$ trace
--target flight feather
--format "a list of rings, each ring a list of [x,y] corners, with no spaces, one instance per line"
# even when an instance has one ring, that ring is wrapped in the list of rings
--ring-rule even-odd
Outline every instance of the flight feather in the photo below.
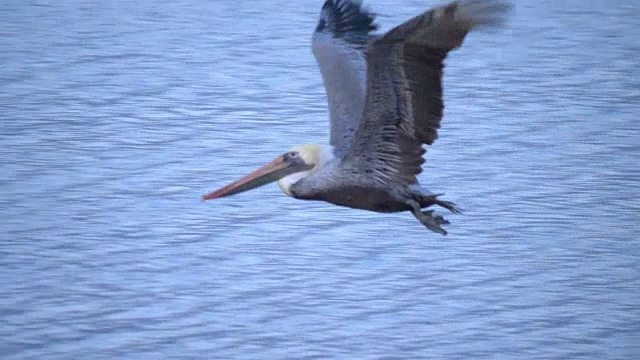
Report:
[[[510,7],[510,3],[488,0],[462,0],[433,9],[413,18],[391,30],[369,44],[366,54],[367,64],[367,80],[365,108],[357,130],[343,162],[354,171],[369,173],[382,182],[396,180],[409,184],[417,183],[416,175],[422,171],[424,149],[421,144],[432,144],[436,139],[443,113],[442,83],[443,63],[449,51],[460,47],[468,32],[480,27],[500,24]]]

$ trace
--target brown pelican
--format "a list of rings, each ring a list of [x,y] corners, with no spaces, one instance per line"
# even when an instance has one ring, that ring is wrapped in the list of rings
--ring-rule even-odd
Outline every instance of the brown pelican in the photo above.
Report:
[[[437,132],[443,114],[442,83],[443,62],[448,52],[461,46],[467,33],[473,29],[502,24],[511,4],[497,0],[461,0],[426,11],[380,36],[371,34],[375,30],[374,15],[353,0],[325,0],[312,41],[312,49],[321,72],[328,99],[331,125],[330,146],[308,145],[296,146],[260,169],[220,189],[203,196],[203,201],[237,194],[276,181],[284,193],[297,199],[320,200],[342,206],[379,212],[410,211],[423,225],[435,232],[447,234],[441,225],[450,223],[439,215],[433,215],[433,210],[422,210],[434,204],[457,213],[457,207],[451,202],[440,200],[439,195],[422,189],[416,177],[422,170],[424,150],[422,144],[430,145],[437,139]]]

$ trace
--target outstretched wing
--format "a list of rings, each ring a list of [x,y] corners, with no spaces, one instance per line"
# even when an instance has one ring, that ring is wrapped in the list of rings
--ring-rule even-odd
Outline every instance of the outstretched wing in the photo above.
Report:
[[[312,38],[312,50],[321,71],[328,101],[331,125],[331,134],[330,143],[340,152],[345,152],[358,125],[364,108],[366,80],[366,62],[363,54],[367,44],[372,37],[371,32],[377,28],[374,22],[375,16],[362,7],[360,1],[344,0],[326,0],[322,8],[318,24]]]
[[[430,10],[394,28],[369,45],[367,52],[367,86],[365,107],[361,122],[343,162],[344,166],[351,167],[351,171],[370,174],[381,182],[400,181],[407,184],[416,183],[416,177],[422,170],[424,150],[422,144],[431,144],[435,141],[443,113],[442,82],[443,62],[449,51],[461,46],[466,35],[471,30],[482,26],[497,25],[503,22],[505,16],[511,5],[505,2],[488,0],[461,0]]]

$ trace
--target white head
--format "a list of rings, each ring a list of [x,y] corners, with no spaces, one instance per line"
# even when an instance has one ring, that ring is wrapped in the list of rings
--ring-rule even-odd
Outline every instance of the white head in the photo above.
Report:
[[[287,195],[291,196],[290,187],[298,181],[314,173],[327,163],[334,158],[332,148],[315,145],[302,145],[294,147],[286,153],[278,157],[270,163],[259,169],[234,182],[215,191],[203,196],[203,200],[213,199],[232,195],[252,189],[269,183],[278,180],[278,185]]]
[[[327,163],[334,158],[333,152],[331,147],[325,147],[313,144],[305,144],[307,145],[294,146],[289,152],[290,154],[297,153],[300,158],[304,161],[304,163],[312,167],[307,170],[296,172],[281,178],[278,182],[280,189],[287,195],[292,196],[290,192],[291,186],[300,180],[314,173]]]

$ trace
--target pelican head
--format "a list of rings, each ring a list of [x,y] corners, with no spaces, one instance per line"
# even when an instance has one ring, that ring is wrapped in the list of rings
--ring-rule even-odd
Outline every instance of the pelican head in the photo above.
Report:
[[[276,181],[283,192],[291,197],[290,187],[298,181],[308,176],[316,171],[334,157],[331,150],[318,145],[308,145],[294,146],[287,152],[279,156],[271,162],[259,169],[217,190],[203,196],[201,200],[209,200],[233,195],[253,189],[267,184]]]

